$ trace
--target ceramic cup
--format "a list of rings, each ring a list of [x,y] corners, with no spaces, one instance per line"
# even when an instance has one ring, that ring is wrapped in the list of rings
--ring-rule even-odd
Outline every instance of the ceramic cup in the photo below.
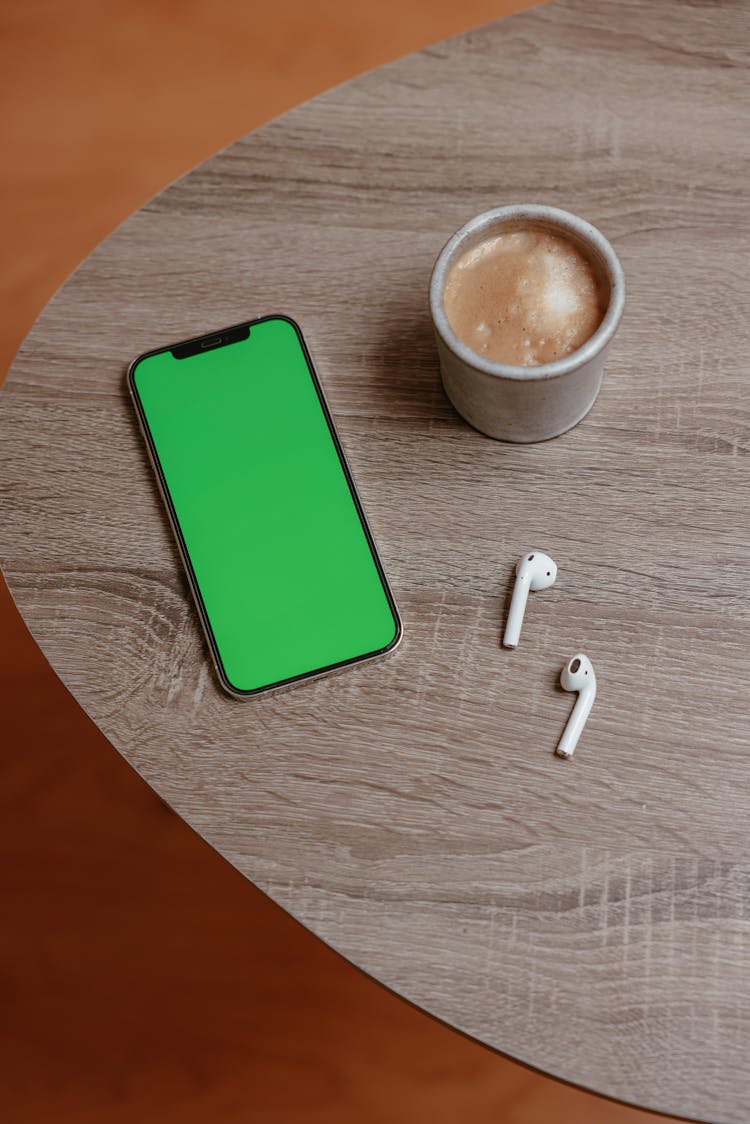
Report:
[[[606,355],[623,313],[624,302],[624,273],[611,245],[594,226],[569,212],[543,205],[523,204],[499,207],[476,216],[455,233],[442,250],[434,267],[430,284],[430,308],[436,336],[443,386],[455,408],[474,428],[495,439],[527,443],[553,438],[577,424],[590,410],[599,392]],[[492,361],[479,355],[456,335],[448,322],[443,299],[446,277],[459,257],[478,243],[502,229],[539,228],[561,235],[578,246],[592,263],[608,294],[608,309],[597,331],[579,348],[564,358],[538,366],[524,367]]]

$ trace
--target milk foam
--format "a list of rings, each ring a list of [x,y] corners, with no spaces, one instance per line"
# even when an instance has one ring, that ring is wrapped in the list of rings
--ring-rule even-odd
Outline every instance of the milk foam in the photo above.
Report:
[[[491,360],[522,366],[540,365],[559,359],[577,349],[597,330],[606,310],[606,295],[590,262],[572,242],[546,230],[521,228],[492,235],[465,253],[450,270],[444,292],[445,310],[452,328],[472,349]]]

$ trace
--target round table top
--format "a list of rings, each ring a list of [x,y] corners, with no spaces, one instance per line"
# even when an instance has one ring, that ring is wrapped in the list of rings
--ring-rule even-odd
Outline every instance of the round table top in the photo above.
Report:
[[[736,3],[625,0],[614,18],[609,0],[558,0],[396,61],[307,103],[221,152],[156,197],[106,239],[59,291],[24,342],[0,398],[1,552],[8,584],[26,622],[64,683],[125,758],[219,852],[320,937],[401,995],[478,1039],[550,1073],[647,1107],[715,1120],[746,1121],[750,1112],[750,755],[747,748],[750,648],[748,321],[744,310],[749,254],[747,25]],[[271,311],[298,320],[312,351],[404,619],[404,643],[391,658],[248,703],[227,698],[215,681],[127,396],[123,374],[136,353]],[[627,275],[628,305],[593,413],[561,439],[532,446],[501,445],[473,432],[452,410],[441,390],[426,298],[430,268],[445,239],[473,213],[510,201],[545,201],[591,219],[615,245]],[[499,647],[516,558],[533,545],[549,551],[560,566],[557,584],[530,605],[519,650]],[[563,660],[582,647],[596,665],[600,694],[572,763],[552,753],[573,702],[557,685]]]

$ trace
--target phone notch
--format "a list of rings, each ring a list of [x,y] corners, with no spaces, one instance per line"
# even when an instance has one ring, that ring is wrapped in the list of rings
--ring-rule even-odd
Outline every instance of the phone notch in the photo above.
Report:
[[[172,356],[176,359],[184,359],[200,353],[215,349],[248,339],[250,331],[250,324],[244,324],[218,333],[210,333],[190,340],[171,349]]]

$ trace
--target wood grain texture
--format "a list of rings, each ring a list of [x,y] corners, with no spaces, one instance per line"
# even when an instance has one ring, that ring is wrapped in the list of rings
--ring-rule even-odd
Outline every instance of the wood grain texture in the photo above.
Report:
[[[112,742],[171,805],[257,885],[352,960],[416,1003],[481,1040],[557,1075],[648,1107],[715,1120],[745,1121],[750,1113],[747,1018],[750,1007],[748,678],[748,407],[743,355],[747,274],[747,130],[747,16],[738,3],[623,3],[614,31],[605,0],[558,0],[384,67],[293,111],[223,152],[152,200],[97,249],[50,303],[18,355],[0,400],[1,553],[8,583],[32,631],[62,679]],[[392,659],[250,705],[227,700],[215,685],[124,390],[126,362],[149,347],[275,309],[297,317],[309,340],[404,617],[405,643]],[[426,306],[428,272],[442,243],[466,217],[490,205],[538,199],[582,213],[603,229],[623,261],[630,299],[598,403],[583,424],[554,443],[502,447],[467,429],[442,396]],[[518,653],[500,651],[500,629],[515,560],[531,544],[550,550],[561,569],[556,587],[531,606]],[[581,646],[596,664],[600,695],[573,763],[551,756],[571,702],[555,684],[564,657]]]

